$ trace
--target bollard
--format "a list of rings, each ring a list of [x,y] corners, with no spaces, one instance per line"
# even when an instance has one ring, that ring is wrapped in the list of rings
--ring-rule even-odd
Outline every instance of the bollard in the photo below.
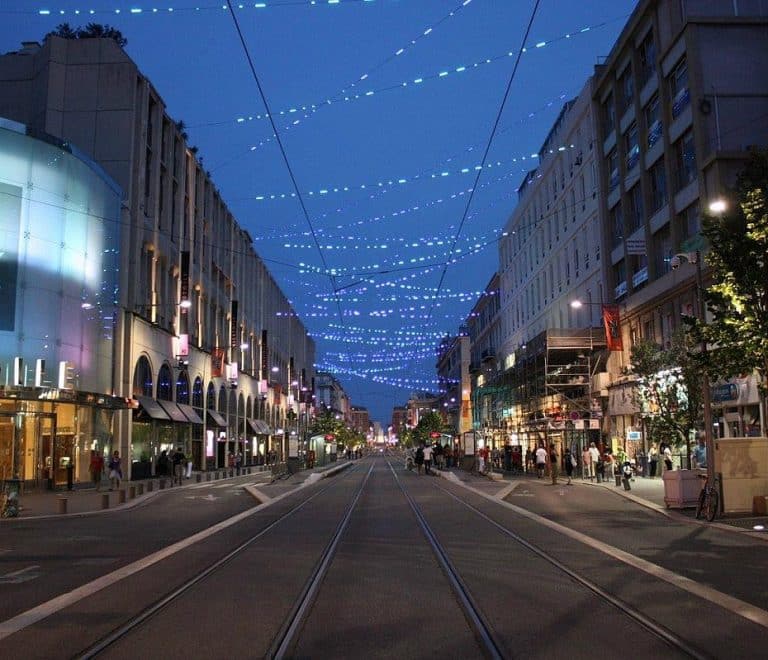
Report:
[[[202,477],[201,473],[197,473],[196,476],[196,482],[199,483],[202,481]]]
[[[138,483],[138,495],[140,495],[140,496],[144,494],[144,483],[140,483],[139,485]]]
[[[134,485],[130,485],[128,491],[128,499],[135,499],[136,495],[136,486]]]
[[[211,481],[211,474],[212,473],[208,472],[206,474],[206,481]]]
[[[103,509],[108,509],[110,504],[110,501],[109,494],[105,493],[106,494],[102,494],[102,498],[101,507]]]
[[[126,499],[126,491],[123,489],[117,490],[118,494],[118,503],[120,504],[125,503]]]
[[[159,481],[159,489],[161,490],[165,489],[166,484],[165,479],[162,479],[162,477]]]
[[[147,492],[152,492],[154,487],[154,482],[150,480],[147,484]]]
[[[66,514],[67,512],[68,499],[65,497],[59,497],[58,500],[58,513],[61,514]]]

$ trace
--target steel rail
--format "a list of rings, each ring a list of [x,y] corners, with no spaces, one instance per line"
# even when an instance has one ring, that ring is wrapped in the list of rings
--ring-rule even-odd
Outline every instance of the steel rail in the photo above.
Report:
[[[217,560],[173,590],[128,620],[109,634],[74,657],[78,660],[89,660],[96,657],[102,652],[130,633],[217,570],[234,559],[251,545],[282,522],[299,511],[312,501],[330,489],[333,484],[329,484],[301,502],[280,516],[264,528],[243,542],[224,556]],[[345,473],[351,473],[354,469]]]
[[[375,466],[373,460],[369,469],[355,495],[350,503],[344,516],[339,523],[332,537],[324,550],[311,575],[268,651],[266,657],[279,660],[287,657],[289,651],[292,647],[296,636],[307,612],[314,601],[320,586],[335,555],[342,536],[348,527],[351,516]]]
[[[410,506],[441,567],[449,582],[478,640],[489,657],[500,660],[505,657],[494,637],[492,629],[457,570],[413,499],[403,486],[391,462],[387,461],[389,467],[397,484]]]
[[[711,660],[712,656],[691,645],[684,639],[659,622],[647,616],[624,601],[611,594],[595,583],[564,564],[553,556],[491,518],[485,513],[459,497],[442,486],[436,485],[436,487],[489,523],[505,535],[546,561],[578,583],[585,587],[617,609],[622,613],[671,646],[692,658],[699,660]]]

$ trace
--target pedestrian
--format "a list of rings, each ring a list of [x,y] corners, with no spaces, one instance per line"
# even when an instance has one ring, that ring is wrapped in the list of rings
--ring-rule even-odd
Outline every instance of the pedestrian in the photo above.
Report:
[[[533,453],[530,447],[526,449],[525,456],[525,472],[533,472]]]
[[[571,452],[570,448],[566,447],[564,454],[564,464],[566,473],[568,480],[566,485],[572,485],[572,478],[573,472],[577,462],[575,456]]]
[[[700,431],[697,435],[697,443],[693,450],[692,454],[695,467],[701,469],[707,469],[706,446],[705,435],[703,431]]]
[[[439,442],[435,444],[434,450],[435,462],[438,470],[442,471],[444,468],[444,463],[445,459],[443,445]]]
[[[110,459],[108,464],[110,484],[109,490],[118,489],[120,488],[121,482],[123,476],[119,451],[115,449]]]
[[[535,453],[536,470],[537,476],[539,479],[543,478],[545,472],[547,459],[547,452],[543,445],[544,444],[540,444]]]
[[[670,471],[673,469],[672,454],[670,446],[668,444],[664,444],[663,455],[662,453],[664,463],[665,465],[665,469]]]
[[[551,473],[551,479],[552,485],[556,485],[558,477],[559,469],[559,457],[556,449],[555,444],[550,444],[549,449],[549,457]]]
[[[174,483],[182,484],[186,462],[186,458],[181,446],[178,446],[172,457],[173,469],[173,475]]]
[[[237,474],[239,475],[240,473],[241,468],[242,464],[242,459],[243,459],[242,455],[238,450],[238,452],[235,457],[235,466]]]
[[[657,448],[655,441],[651,445],[648,451],[649,471],[649,475],[651,478],[655,478],[659,459],[659,452]]]
[[[421,475],[424,463],[424,449],[423,444],[417,448],[415,455],[415,462],[417,466],[417,473]]]
[[[92,449],[91,453],[89,470],[96,490],[98,493],[100,490],[101,482],[104,469],[104,459],[101,453]]]
[[[432,456],[433,450],[430,445],[426,445],[423,450],[425,474],[431,474],[430,470],[432,462]]]
[[[595,474],[595,465],[592,459],[592,454],[589,447],[585,446],[582,452],[582,477],[585,481],[587,479],[594,480]]]
[[[595,443],[591,442],[589,446],[589,450],[592,467],[591,472],[591,479],[592,481],[596,476],[598,481],[604,480],[604,471],[601,475],[599,471],[601,460],[601,455]]]

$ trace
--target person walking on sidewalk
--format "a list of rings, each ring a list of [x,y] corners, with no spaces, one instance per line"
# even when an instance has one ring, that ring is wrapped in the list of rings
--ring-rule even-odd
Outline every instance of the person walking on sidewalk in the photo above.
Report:
[[[582,452],[582,477],[585,481],[587,479],[594,480],[594,473],[595,467],[592,461],[592,455],[589,448],[585,446]]]
[[[649,474],[650,478],[655,478],[657,470],[659,458],[659,453],[655,442],[651,444],[651,445],[648,451],[649,470]]]
[[[539,479],[543,478],[545,470],[547,459],[547,452],[543,445],[539,445],[535,453],[536,470],[537,476]]]
[[[121,482],[123,476],[119,451],[115,450],[110,459],[108,464],[110,484],[110,490],[116,490],[120,488]]]
[[[431,445],[427,444],[423,450],[423,455],[425,471],[425,474],[431,474],[430,470],[432,462],[432,456],[433,450]]]
[[[594,481],[596,475],[596,471],[601,461],[601,455],[594,442],[591,442],[588,450],[590,455],[591,463],[590,476],[590,480]],[[598,481],[601,481],[601,476],[598,475]]]
[[[93,483],[97,492],[100,492],[101,483],[104,470],[104,459],[102,454],[96,450],[92,450],[91,453],[90,464],[89,469]]]
[[[551,477],[552,485],[556,485],[558,477],[559,471],[559,456],[557,452],[556,448],[554,444],[550,444],[549,451],[549,456],[551,473]]]
[[[184,474],[186,458],[180,445],[176,450],[172,457],[174,483],[182,484]]]

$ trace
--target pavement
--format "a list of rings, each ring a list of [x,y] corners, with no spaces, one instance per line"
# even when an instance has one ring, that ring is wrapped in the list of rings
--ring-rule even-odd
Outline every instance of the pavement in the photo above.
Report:
[[[196,472],[180,486],[172,484],[169,477],[162,485],[159,478],[123,483],[119,491],[110,491],[105,487],[98,491],[93,488],[77,488],[71,491],[33,491],[24,493],[20,499],[21,509],[19,517],[14,519],[0,519],[0,524],[17,520],[47,517],[58,517],[111,512],[139,506],[151,499],[172,491],[193,486],[206,481],[229,480],[243,480],[243,476],[255,476],[270,471],[270,466],[253,466],[241,469],[241,475],[235,475],[230,469],[207,472]],[[728,531],[749,532],[768,540],[768,516],[722,516],[712,523],[695,520],[694,508],[668,509],[664,501],[664,486],[661,478],[650,478],[636,477],[630,481],[631,490],[627,491],[621,485],[617,487],[614,481],[600,483],[575,477],[572,481],[575,486],[602,489],[634,501],[667,517],[688,519],[692,522],[713,526]],[[511,482],[522,480],[537,481],[536,476],[525,474],[496,473],[494,481],[500,492],[509,486]],[[471,480],[490,485],[491,479],[467,473],[454,468],[437,474],[454,473],[464,481]],[[339,462],[300,473],[305,474],[328,472],[346,466],[346,461]],[[561,477],[564,484],[566,479]]]
[[[94,488],[79,484],[72,490],[33,490],[24,492],[19,498],[20,508],[19,516],[15,518],[0,518],[0,524],[21,520],[84,515],[101,514],[138,507],[144,504],[149,500],[171,492],[208,482],[224,481],[241,482],[245,488],[251,482],[246,478],[250,476],[256,478],[260,475],[267,478],[271,475],[271,466],[253,466],[241,468],[239,476],[234,469],[216,471],[194,472],[179,485],[174,485],[170,477],[164,479],[158,478],[122,482],[120,489],[111,491],[106,481],[99,491]],[[347,465],[347,461],[339,461],[331,464],[300,472],[297,476],[327,473]],[[262,484],[270,482],[262,478]],[[278,483],[285,484],[290,483],[286,480]]]

